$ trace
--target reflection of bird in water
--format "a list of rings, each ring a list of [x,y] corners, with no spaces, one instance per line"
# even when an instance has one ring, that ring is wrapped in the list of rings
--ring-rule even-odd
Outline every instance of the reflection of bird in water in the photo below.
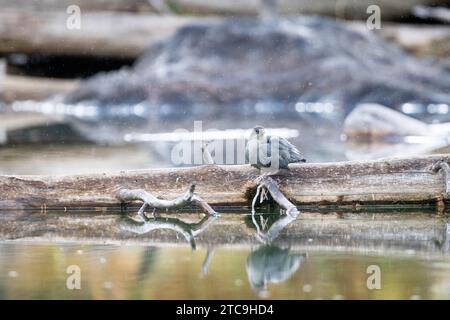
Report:
[[[262,246],[248,256],[246,263],[246,269],[250,285],[257,294],[262,295],[266,294],[266,287],[268,283],[278,283],[283,282],[290,278],[298,269],[302,263],[306,260],[306,254],[291,253],[289,249],[283,249],[276,246]]]
[[[261,167],[279,169],[289,169],[288,167],[289,163],[306,162],[306,160],[298,149],[287,140],[281,137],[266,135],[265,129],[261,126],[257,126],[252,129],[246,148],[246,161],[256,168],[261,169]]]

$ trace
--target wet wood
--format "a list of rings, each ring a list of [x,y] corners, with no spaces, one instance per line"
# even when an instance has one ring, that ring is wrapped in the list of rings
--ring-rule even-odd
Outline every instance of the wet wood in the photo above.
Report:
[[[225,166],[208,165],[199,167],[154,169],[120,172],[113,174],[101,174],[58,176],[0,176],[0,208],[5,209],[39,208],[43,211],[53,208],[120,206],[116,196],[117,188],[142,189],[150,192],[154,195],[165,199],[174,199],[192,183],[196,181],[196,193],[211,205],[250,205],[257,186],[255,179],[259,176],[259,172],[247,165]],[[274,178],[283,194],[295,204],[329,204],[338,205],[379,204],[434,203],[446,198],[446,178],[442,171],[432,170],[438,161],[450,163],[450,155],[434,155],[411,158],[396,158],[373,161],[360,161],[329,163],[316,163],[292,165],[290,173]]]

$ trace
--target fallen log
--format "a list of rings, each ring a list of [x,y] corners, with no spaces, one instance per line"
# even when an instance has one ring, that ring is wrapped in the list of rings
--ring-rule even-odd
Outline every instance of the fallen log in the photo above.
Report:
[[[37,77],[31,77],[8,75],[4,75],[2,78],[0,75],[0,100],[7,102],[11,102],[19,100],[31,100],[40,101],[50,97],[56,94],[62,94],[74,90],[78,84],[77,80],[54,79]]]
[[[109,12],[84,12],[81,17],[80,29],[70,29],[65,26],[69,15],[64,12],[60,13],[54,12],[38,12],[0,11],[0,53],[18,53],[84,56],[105,57],[136,58],[150,45],[173,34],[178,28],[194,21],[193,17],[184,17],[148,15],[138,15],[129,13]]]
[[[420,6],[416,6],[413,10],[414,15],[415,15],[420,18],[425,19],[433,19],[444,22],[449,23],[450,23],[450,9],[449,9],[445,7],[432,7]]]
[[[406,137],[433,137],[437,139],[447,140],[450,135],[450,123],[446,123],[428,124],[424,122],[387,107],[377,104],[360,104],[347,116],[344,122],[343,131],[347,139],[358,140],[389,140],[392,142],[401,142]],[[447,109],[448,105],[441,105]]]
[[[449,43],[450,35],[450,29],[448,25],[432,25],[414,24],[383,22],[381,29],[376,29],[371,32],[375,32],[384,39],[401,47],[408,52],[417,56],[422,57],[431,56],[443,59],[449,59],[450,55],[450,47]],[[367,24],[359,22],[352,22],[352,26],[356,29],[362,32],[367,31]]]
[[[0,0],[0,7],[4,10],[17,10],[31,12],[46,12],[53,11],[66,12],[67,8],[72,5],[77,5],[84,11],[116,11],[139,12],[149,12],[154,11],[150,2],[146,0],[36,0],[32,1],[26,0],[17,0],[13,1],[7,0]]]
[[[208,165],[199,167],[155,169],[126,171],[113,174],[70,175],[64,176],[0,176],[0,209],[12,209],[41,208],[42,212],[52,208],[97,207],[119,207],[120,203],[116,196],[118,187],[130,189],[143,189],[158,197],[169,199],[175,198],[188,186],[195,181],[197,186],[196,193],[211,205],[250,205],[256,191],[259,172],[247,165],[223,166]],[[441,208],[447,197],[446,173],[435,169],[438,162],[450,163],[450,155],[434,155],[410,158],[394,158],[371,161],[359,161],[328,163],[317,163],[293,165],[287,175],[273,177],[283,195],[295,204],[335,205],[425,203],[438,203]]]
[[[83,12],[81,19],[81,29],[71,30],[65,27],[68,16],[65,12],[34,12],[10,10],[1,10],[0,15],[0,54],[15,53],[83,56],[129,58],[137,58],[152,44],[175,33],[177,29],[191,23],[200,23],[217,19],[217,17],[167,16],[161,16],[149,14],[136,14],[120,12]],[[374,31],[386,39],[399,45],[411,52],[423,55],[436,55],[444,58],[448,56],[448,46],[445,40],[449,38],[450,34],[449,28],[445,26],[427,26],[406,24],[384,23],[382,29]],[[369,32],[365,22],[358,21],[350,23],[358,30]]]
[[[281,14],[286,14],[290,15],[297,14],[317,14],[349,19],[361,19],[366,20],[369,15],[367,12],[367,8],[372,5],[376,5],[380,7],[383,20],[390,20],[403,19],[411,15],[413,7],[417,5],[424,5],[441,3],[444,5],[445,1],[421,0],[406,0],[394,2],[387,0],[362,0],[358,1],[348,0],[324,0],[320,1],[302,0],[277,0],[276,11]],[[179,11],[184,13],[207,14],[244,15],[256,15],[264,10],[262,0],[238,1],[204,0],[169,0],[168,2],[175,6]]]

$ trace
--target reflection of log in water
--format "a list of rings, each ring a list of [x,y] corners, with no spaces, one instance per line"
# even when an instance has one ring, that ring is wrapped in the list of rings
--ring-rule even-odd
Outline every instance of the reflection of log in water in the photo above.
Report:
[[[326,215],[312,212],[302,212],[302,218],[289,223],[272,244],[284,248],[289,247],[296,251],[302,252],[308,250],[339,250],[384,252],[382,254],[407,254],[406,249],[429,254],[440,254],[448,251],[450,235],[447,222],[442,216],[436,215],[435,211],[415,208],[400,212],[386,209],[372,212],[364,210],[336,212],[330,212]],[[16,212],[4,212],[1,214],[0,241],[5,239],[51,241],[59,240],[80,243],[133,243],[159,245],[188,245],[184,236],[179,236],[171,229],[155,229],[151,232],[143,233],[130,232],[121,228],[123,219],[132,220],[129,218],[112,214],[98,213],[73,214],[61,212],[41,214],[34,212],[25,212],[20,215]],[[195,242],[198,247],[216,247],[225,246],[233,248],[252,247],[261,243],[255,238],[255,228],[250,230],[243,220],[244,216],[231,214],[216,220],[196,236]],[[173,216],[189,224],[198,222],[199,218],[198,214],[183,213]],[[130,226],[138,228],[140,224]]]
[[[138,234],[144,234],[156,230],[166,229],[175,231],[178,234],[182,235],[191,246],[192,250],[196,248],[195,237],[206,230],[218,217],[210,215],[211,216],[206,216],[198,222],[194,223],[187,223],[180,219],[176,218],[154,218],[144,222],[135,220],[127,216],[124,216],[120,223],[120,229]]]

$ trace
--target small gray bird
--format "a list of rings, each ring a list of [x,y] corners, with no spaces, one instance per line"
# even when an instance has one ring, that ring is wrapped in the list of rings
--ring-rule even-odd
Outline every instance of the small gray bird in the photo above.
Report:
[[[252,129],[246,148],[246,161],[250,163],[254,167],[260,169],[263,167],[267,168],[271,167],[277,170],[282,169],[289,169],[288,167],[289,163],[306,162],[306,160],[298,149],[288,141],[282,137],[266,135],[264,127],[257,126]]]

